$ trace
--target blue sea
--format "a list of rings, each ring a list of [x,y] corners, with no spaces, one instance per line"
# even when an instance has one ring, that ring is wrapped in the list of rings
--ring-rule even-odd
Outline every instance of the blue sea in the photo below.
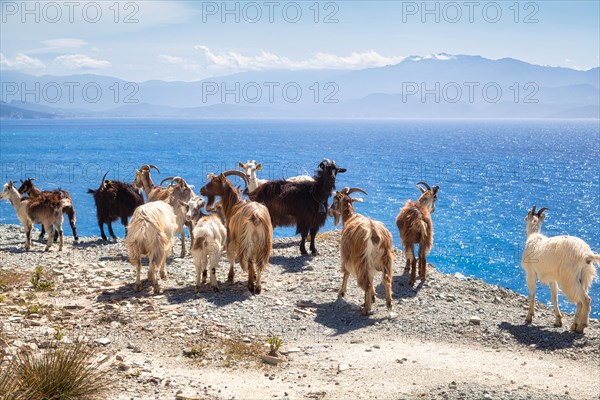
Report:
[[[600,127],[598,121],[553,120],[501,121],[492,120],[388,121],[364,120],[345,121],[243,120],[121,120],[61,120],[1,121],[0,150],[3,182],[33,177],[42,189],[59,187],[71,191],[77,212],[77,225],[81,236],[99,235],[92,196],[86,193],[88,188],[97,188],[104,173],[109,170],[108,179],[132,180],[136,168],[147,163],[157,164],[162,174],[154,174],[155,182],[171,175],[181,175],[198,189],[205,183],[207,173],[235,168],[238,162],[255,159],[263,164],[262,178],[271,179],[311,173],[323,158],[333,159],[349,172],[338,175],[338,187],[359,186],[368,192],[365,202],[357,205],[358,212],[384,222],[393,234],[395,245],[401,246],[394,219],[405,200],[418,198],[419,192],[414,183],[422,180],[440,186],[439,199],[434,216],[435,243],[428,261],[447,274],[456,272],[528,294],[520,259],[525,240],[524,217],[533,204],[550,209],[542,232],[548,235],[575,235],[587,241],[595,252],[600,252]],[[9,202],[0,203],[0,223],[19,223]],[[600,318],[600,282],[596,280],[591,289],[593,315]],[[549,290],[545,286],[537,291],[539,300],[549,302]],[[294,235],[294,229],[280,228],[275,231],[277,237]],[[562,307],[573,313],[573,307],[561,296]],[[117,222],[114,231],[122,237],[124,231]],[[330,221],[324,230],[334,228]],[[72,234],[65,222],[65,233]]]

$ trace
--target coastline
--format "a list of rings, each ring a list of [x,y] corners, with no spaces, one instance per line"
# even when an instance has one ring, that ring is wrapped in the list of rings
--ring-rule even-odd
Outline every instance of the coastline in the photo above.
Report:
[[[480,280],[444,274],[431,265],[427,282],[414,290],[408,287],[402,254],[397,249],[393,281],[393,311],[386,311],[382,287],[376,277],[377,300],[369,317],[359,315],[363,295],[352,277],[345,299],[336,298],[341,279],[337,231],[324,232],[317,237],[318,257],[299,257],[296,238],[276,239],[269,269],[264,275],[264,293],[253,297],[246,289],[245,275],[237,265],[234,284],[226,283],[227,263],[223,256],[217,274],[221,290],[215,294],[208,285],[194,293],[195,275],[192,258],[168,258],[169,279],[159,281],[164,293],[153,297],[146,281],[140,294],[133,292],[134,271],[122,241],[104,243],[97,237],[82,238],[76,246],[68,235],[61,254],[55,245],[48,254],[36,239],[32,252],[23,252],[24,235],[21,226],[0,224],[0,271],[18,272],[23,278],[19,284],[0,286],[3,348],[6,355],[25,348],[37,350],[59,329],[67,339],[85,335],[96,345],[114,382],[110,398],[125,399],[167,398],[194,398],[307,398],[330,399],[342,397],[371,398],[470,398],[600,398],[600,383],[595,379],[600,373],[600,320],[592,319],[583,336],[567,331],[573,316],[565,314],[563,328],[553,328],[553,311],[538,301],[533,324],[525,325],[526,297]],[[273,333],[281,337],[288,362],[276,367],[260,364],[254,355],[237,356],[228,352],[235,342],[259,349]],[[33,291],[29,280],[36,265],[42,266],[53,286],[49,291]],[[196,345],[204,349],[199,360],[184,355]],[[30,313],[33,303],[43,311]],[[179,254],[179,242],[175,240],[175,254]]]

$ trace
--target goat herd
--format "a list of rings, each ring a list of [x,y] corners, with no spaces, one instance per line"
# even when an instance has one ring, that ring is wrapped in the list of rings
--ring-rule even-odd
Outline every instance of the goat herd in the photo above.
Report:
[[[363,199],[350,196],[357,192],[367,194],[363,189],[347,187],[334,193],[337,174],[347,171],[326,158],[319,165],[314,176],[302,176],[278,180],[258,180],[255,173],[262,167],[254,161],[238,164],[239,169],[208,175],[208,182],[200,190],[201,197],[196,195],[183,178],[173,175],[154,185],[150,170],[160,171],[155,165],[144,165],[137,170],[133,183],[107,180],[105,174],[98,189],[89,191],[94,197],[101,236],[105,240],[104,224],[108,226],[109,234],[116,239],[111,223],[119,218],[126,229],[125,241],[131,262],[136,268],[135,290],[140,291],[141,256],[149,258],[148,278],[152,282],[154,293],[160,293],[156,272],[166,279],[166,257],[171,251],[174,234],[179,232],[181,239],[181,258],[186,255],[184,225],[188,227],[196,274],[196,292],[207,280],[207,267],[210,262],[210,285],[218,291],[216,271],[224,248],[230,265],[228,280],[233,282],[235,261],[248,273],[248,289],[255,294],[261,293],[261,277],[267,267],[272,249],[273,226],[296,226],[296,233],[301,235],[300,253],[306,255],[305,239],[310,235],[310,252],[316,256],[315,238],[318,231],[325,223],[328,215],[333,217],[336,226],[342,219],[343,227],[340,246],[343,280],[339,295],[345,296],[349,276],[353,275],[364,292],[363,314],[368,315],[375,297],[374,274],[381,271],[388,309],[392,307],[393,246],[391,233],[384,224],[356,213],[353,204]],[[593,263],[600,264],[600,259],[583,240],[572,236],[546,237],[539,232],[547,207],[536,211],[535,205],[526,218],[527,239],[522,260],[530,293],[528,323],[533,318],[536,279],[550,286],[556,319],[555,326],[562,326],[562,319],[557,300],[558,286],[577,308],[571,329],[581,334],[589,322],[590,306],[589,288],[596,272]],[[59,240],[59,250],[63,248],[62,214],[67,213],[75,241],[78,241],[75,212],[70,194],[64,190],[41,191],[32,184],[33,179],[26,179],[18,190],[11,181],[4,185],[0,197],[11,202],[26,232],[25,250],[31,249],[31,232],[33,224],[43,224],[40,238],[49,233],[45,251],[50,248],[54,240]],[[409,286],[415,286],[417,269],[414,247],[418,245],[419,276],[422,283],[426,278],[426,257],[433,244],[433,226],[430,214],[434,212],[439,188],[420,181],[417,186],[422,194],[417,201],[408,200],[396,218],[406,260],[405,272],[410,271]],[[242,191],[227,178],[233,175],[240,177],[247,187]],[[329,198],[333,194],[333,202],[329,208]],[[145,203],[142,194],[142,188],[146,195]]]

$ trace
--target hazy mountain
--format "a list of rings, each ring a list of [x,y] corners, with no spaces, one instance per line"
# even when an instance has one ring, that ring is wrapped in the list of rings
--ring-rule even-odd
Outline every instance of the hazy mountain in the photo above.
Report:
[[[566,68],[535,65],[509,58],[491,60],[479,56],[451,55],[442,53],[437,55],[408,57],[396,65],[358,70],[251,71],[194,82],[168,82],[154,80],[140,83],[128,82],[112,77],[96,75],[46,76],[37,77],[7,70],[1,74],[2,98],[11,107],[69,117],[153,117],[208,118],[368,117],[453,118],[486,117],[511,118],[532,117],[597,118],[600,105],[600,68],[583,71]]]

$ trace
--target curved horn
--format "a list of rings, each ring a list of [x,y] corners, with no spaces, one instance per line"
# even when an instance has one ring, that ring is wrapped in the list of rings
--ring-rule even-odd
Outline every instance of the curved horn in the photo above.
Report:
[[[323,159],[319,165],[319,168],[323,169],[326,166],[331,164],[331,161],[330,160],[325,158],[326,159]]]
[[[177,180],[174,178],[179,178],[175,176],[169,176],[171,177],[167,177],[162,180],[159,185],[162,186],[163,183],[168,180],[175,181]]]
[[[536,214],[536,205],[534,204],[532,209],[531,212],[532,214]]]
[[[540,209],[537,214],[540,218],[541,217],[543,212],[549,209],[549,208],[544,207]]]
[[[102,179],[101,183],[100,188],[103,188],[105,185],[105,179],[109,171],[107,171],[102,178]]]
[[[351,193],[359,192],[364,194],[367,195],[367,192],[360,188],[354,187],[353,188],[349,188],[347,192],[345,193],[348,195],[353,194]]]
[[[246,187],[248,185],[249,181],[246,175],[243,173],[239,171],[235,170],[230,170],[222,173],[225,177],[232,175],[235,175],[243,179],[245,183]]]
[[[154,169],[159,173],[160,173],[160,170],[154,165],[151,164],[147,167]]]
[[[419,187],[419,185],[424,185],[427,189],[431,191],[431,187],[425,182],[421,181],[417,183],[416,186],[423,191],[422,188]]]

